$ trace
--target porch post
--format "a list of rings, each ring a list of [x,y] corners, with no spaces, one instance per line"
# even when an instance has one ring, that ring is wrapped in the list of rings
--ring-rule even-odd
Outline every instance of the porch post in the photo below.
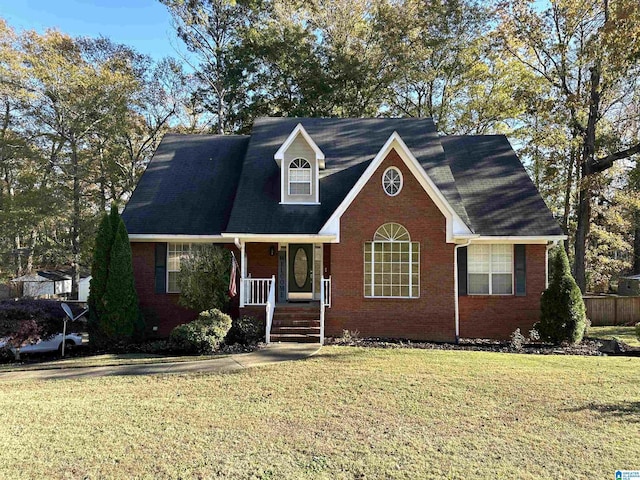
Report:
[[[240,296],[240,307],[245,307],[245,282],[247,267],[245,242],[242,240],[236,239],[235,244],[239,247],[240,251],[240,286],[239,290]]]

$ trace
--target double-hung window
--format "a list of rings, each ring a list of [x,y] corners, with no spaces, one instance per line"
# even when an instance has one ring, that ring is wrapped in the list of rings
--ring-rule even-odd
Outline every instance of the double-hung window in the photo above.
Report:
[[[312,191],[311,183],[312,181],[312,176],[311,167],[308,161],[301,158],[292,160],[289,166],[289,181],[288,190],[289,195],[311,195]]]
[[[372,242],[366,242],[364,246],[364,296],[373,298],[380,297],[418,298],[420,291],[419,285],[420,277],[419,273],[420,265],[420,242],[411,242],[408,231],[401,225],[394,223],[388,223],[381,226],[376,232]]]
[[[167,293],[179,293],[180,291],[178,284],[178,274],[180,270],[180,264],[182,259],[190,255],[191,249],[191,243],[168,243],[167,264]]]
[[[470,245],[468,248],[468,293],[472,295],[509,295],[513,294],[513,245],[503,244],[493,244],[479,245]]]

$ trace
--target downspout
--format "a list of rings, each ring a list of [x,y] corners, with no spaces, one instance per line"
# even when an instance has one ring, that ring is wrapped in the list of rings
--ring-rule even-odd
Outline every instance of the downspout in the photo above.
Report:
[[[459,342],[459,303],[458,280],[458,263],[457,254],[458,248],[470,246],[471,240],[469,239],[463,244],[456,244],[454,247],[454,293],[455,315],[455,343],[458,344]]]

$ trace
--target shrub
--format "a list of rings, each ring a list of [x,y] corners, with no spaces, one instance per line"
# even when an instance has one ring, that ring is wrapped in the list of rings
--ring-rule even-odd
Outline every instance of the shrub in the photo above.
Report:
[[[568,259],[563,248],[558,247],[553,254],[553,275],[549,287],[543,294],[541,300],[541,318],[535,327],[538,331],[542,339],[556,343],[566,342],[576,343],[581,341],[585,332],[586,318],[585,308],[581,292],[570,272]]]
[[[125,225],[118,213],[117,207],[113,204],[110,214],[103,217],[96,238],[92,268],[92,277],[90,295],[88,302],[90,310],[89,333],[92,346],[101,346],[112,345],[119,342],[127,342],[133,339],[140,339],[144,331],[144,320],[139,310],[137,294],[135,288],[130,245]]]
[[[225,310],[229,300],[228,294],[229,276],[231,265],[231,253],[225,248],[215,245],[201,245],[191,251],[188,257],[181,260],[180,265],[180,271],[178,275],[178,284],[180,291],[179,303],[188,308],[198,311],[204,311],[214,308]]]
[[[22,327],[22,322],[33,320],[37,326],[37,334],[38,338],[47,338],[55,334],[62,332],[63,322],[66,316],[59,302],[51,300],[25,299],[18,300],[9,300],[0,302],[0,338],[10,337],[17,333]],[[79,328],[76,322],[68,325],[69,331],[77,330],[82,330],[85,328]],[[74,305],[70,305],[75,315],[80,314],[80,309]]]
[[[200,313],[197,319],[189,323],[177,326],[172,331],[170,335],[170,340],[176,349],[190,353],[208,354],[217,350],[220,344],[224,339],[231,327],[232,323],[231,317],[217,309],[211,309]]]
[[[640,322],[636,324],[635,327],[636,334],[639,340],[640,340]]]
[[[255,317],[245,315],[238,318],[233,321],[232,326],[225,340],[225,343],[230,344],[239,343],[244,345],[255,344],[264,340],[265,334],[265,326],[264,321],[260,320]]]
[[[510,335],[510,347],[515,350],[518,351],[522,350],[527,339],[521,333],[520,329],[518,328]]]

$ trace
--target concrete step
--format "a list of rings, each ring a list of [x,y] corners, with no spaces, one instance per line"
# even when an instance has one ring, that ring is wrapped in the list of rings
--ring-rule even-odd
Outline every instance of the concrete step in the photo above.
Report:
[[[279,342],[300,343],[319,343],[320,339],[319,335],[295,334],[272,334],[270,340],[275,343]]]
[[[320,332],[320,327],[304,326],[272,326],[271,334],[274,335],[315,335],[319,336]]]

